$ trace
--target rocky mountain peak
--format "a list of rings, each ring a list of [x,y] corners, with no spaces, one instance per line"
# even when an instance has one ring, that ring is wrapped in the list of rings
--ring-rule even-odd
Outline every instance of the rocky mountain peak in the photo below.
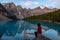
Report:
[[[50,10],[50,8],[46,7],[44,7],[43,10],[46,9],[46,10]]]
[[[42,9],[40,7],[36,7],[35,9],[34,7],[34,10],[38,9]]]
[[[22,18],[20,19],[25,18],[30,16],[34,16],[44,14],[49,12],[53,12],[57,10],[56,8],[52,9],[51,9],[47,7],[43,8],[43,9],[40,7],[39,6],[33,9],[27,8],[29,9],[25,8],[21,8],[23,7],[19,5],[17,7],[13,2],[11,3],[4,3],[3,5],[7,10],[8,12],[9,10],[9,14],[13,16],[15,15],[17,18]]]

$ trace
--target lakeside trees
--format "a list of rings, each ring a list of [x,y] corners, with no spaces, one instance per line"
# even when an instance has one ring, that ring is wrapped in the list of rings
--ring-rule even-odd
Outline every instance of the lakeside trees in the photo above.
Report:
[[[58,9],[58,10],[53,12],[42,14],[43,15],[34,16],[26,18],[24,19],[29,20],[51,20],[52,22],[56,22],[54,21],[59,22],[60,22],[60,9]]]

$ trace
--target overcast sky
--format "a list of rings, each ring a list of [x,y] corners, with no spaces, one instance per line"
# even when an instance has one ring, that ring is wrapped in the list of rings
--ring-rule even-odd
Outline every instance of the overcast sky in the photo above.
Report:
[[[14,2],[14,4],[19,5],[20,5],[24,8],[34,8],[40,6],[42,8],[46,7],[44,6],[51,8],[60,8],[60,0],[0,0],[1,3]]]

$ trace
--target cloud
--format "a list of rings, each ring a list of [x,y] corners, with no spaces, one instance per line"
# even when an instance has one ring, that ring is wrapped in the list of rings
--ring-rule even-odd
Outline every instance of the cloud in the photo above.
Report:
[[[47,4],[39,6],[43,9],[43,8],[48,7],[49,9],[49,5]]]
[[[20,4],[25,6],[28,7],[32,6],[33,5],[40,5],[43,9],[43,7],[51,7],[56,8],[60,8],[60,0],[47,0],[49,1],[45,2],[45,5],[43,1],[43,4],[42,3],[40,4],[40,2],[34,1],[26,1],[20,2]],[[43,5],[42,7],[41,4],[42,5]]]
[[[56,8],[60,8],[60,0],[49,0],[50,3],[54,3],[54,5]]]
[[[1,3],[6,3],[13,2],[13,0],[0,0]]]
[[[46,5],[45,3],[42,7],[46,6],[47,7],[59,8],[60,8],[60,0],[47,0]]]
[[[53,0],[48,0],[50,2]]]
[[[49,7],[46,3],[45,7]]]
[[[60,0],[55,0],[55,4],[56,8],[60,8]]]
[[[25,5],[23,6],[27,6],[38,5],[39,3],[40,2],[33,1],[27,1],[25,2],[21,2],[21,4]]]

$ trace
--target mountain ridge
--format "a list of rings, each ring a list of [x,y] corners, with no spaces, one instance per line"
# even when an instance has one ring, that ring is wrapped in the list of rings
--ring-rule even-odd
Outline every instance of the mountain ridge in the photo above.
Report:
[[[15,16],[16,16],[17,19],[23,19],[28,17],[40,15],[51,12],[57,11],[59,9],[55,8],[51,9],[46,7],[42,9],[43,8],[37,7],[33,9],[27,8],[29,9],[23,8],[21,8],[23,7],[19,5],[17,6],[12,2],[10,3],[2,3],[2,4],[7,10],[8,12],[9,10],[9,14],[8,17],[10,15],[12,19],[14,15]],[[4,14],[5,14],[5,13],[4,12]]]

